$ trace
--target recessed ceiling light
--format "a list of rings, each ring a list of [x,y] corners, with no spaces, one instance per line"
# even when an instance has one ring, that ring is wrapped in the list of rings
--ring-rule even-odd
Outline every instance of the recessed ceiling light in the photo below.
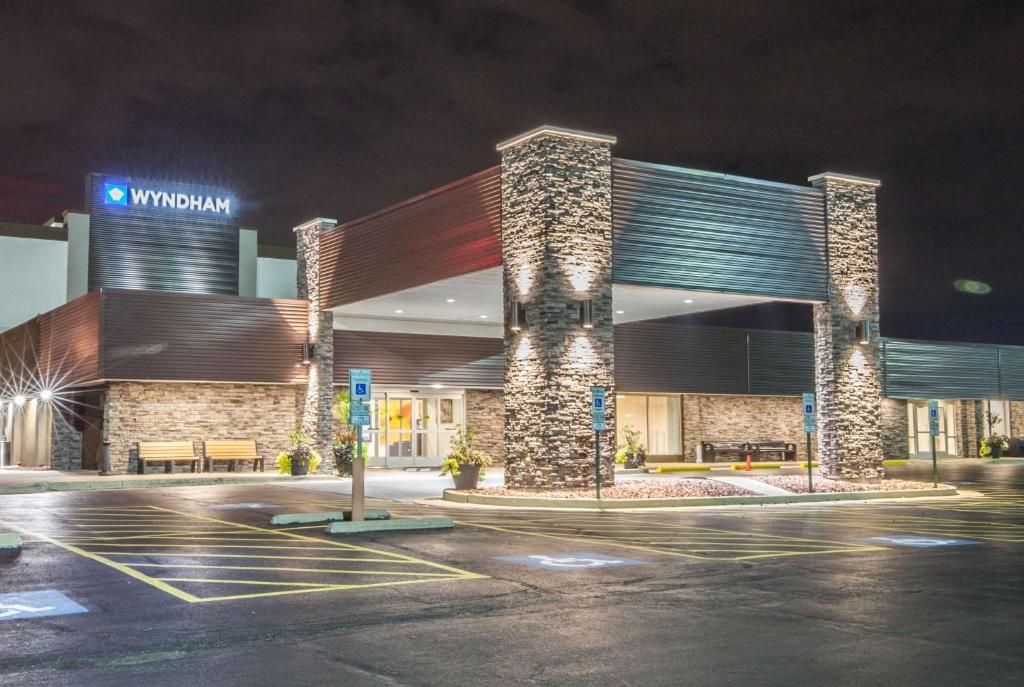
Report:
[[[484,314],[482,314],[478,316],[480,317],[478,318],[483,319],[487,319],[488,315]]]
[[[404,312],[405,311],[401,309],[397,309],[393,312],[396,314],[403,314]]]
[[[456,299],[452,298],[447,298],[446,301],[446,303],[454,303]]]
[[[685,299],[684,302],[686,304],[691,304],[694,302],[693,299]]]
[[[431,384],[431,388],[436,389],[440,389],[444,388],[443,385],[439,384]]]
[[[623,310],[616,310],[615,313],[618,314],[624,314],[625,311]]]

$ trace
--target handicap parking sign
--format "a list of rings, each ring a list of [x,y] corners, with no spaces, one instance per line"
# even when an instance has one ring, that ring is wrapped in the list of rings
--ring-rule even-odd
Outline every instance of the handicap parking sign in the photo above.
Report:
[[[937,537],[911,536],[900,536],[888,536],[872,537],[867,540],[870,541],[892,545],[919,548],[947,547],[952,546],[979,545],[984,542],[974,540]]]
[[[639,565],[647,565],[647,561],[609,556],[587,552],[570,552],[572,553],[548,554],[534,554],[522,556],[508,556],[496,557],[496,559],[542,569],[564,571],[593,569]]]
[[[40,591],[4,594],[0,595],[0,621],[28,619],[81,613],[88,613],[87,609],[55,590]]]

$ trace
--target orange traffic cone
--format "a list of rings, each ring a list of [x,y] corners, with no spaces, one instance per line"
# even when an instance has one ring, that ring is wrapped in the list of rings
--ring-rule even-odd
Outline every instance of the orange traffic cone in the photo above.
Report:
[[[751,461],[751,457],[749,453],[746,456],[745,471],[750,471],[752,470]]]

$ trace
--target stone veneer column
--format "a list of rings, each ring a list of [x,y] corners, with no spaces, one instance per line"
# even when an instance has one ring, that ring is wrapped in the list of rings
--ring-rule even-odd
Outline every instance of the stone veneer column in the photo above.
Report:
[[[333,332],[333,313],[322,309],[320,289],[320,236],[322,232],[334,228],[337,223],[335,219],[315,218],[295,228],[297,243],[297,296],[309,300],[309,341],[315,346],[311,363],[308,367],[308,381],[303,401],[300,426],[303,432],[314,439],[314,443],[323,460],[318,472],[331,472],[333,468]]]
[[[501,157],[503,280],[506,311],[504,405],[505,476],[508,487],[554,488],[594,486],[594,451],[590,412],[591,385],[607,388],[608,430],[602,437],[602,484],[613,484],[614,420],[611,186],[611,137],[543,126],[498,145]],[[524,303],[528,321],[520,333],[509,330],[508,323],[511,302]],[[584,329],[579,319],[577,303],[592,300],[593,329]]]
[[[878,333],[879,320],[876,197],[879,181],[825,172],[809,178],[810,183],[824,191],[830,301],[814,306],[815,358],[819,462],[822,475],[835,478],[871,478],[883,475],[882,416],[880,348]],[[869,321],[872,334],[869,344],[860,344],[855,332],[859,320]]]

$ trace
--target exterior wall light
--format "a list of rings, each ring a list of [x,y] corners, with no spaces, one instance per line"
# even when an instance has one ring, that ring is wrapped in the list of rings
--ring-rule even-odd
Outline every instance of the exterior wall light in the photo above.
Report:
[[[865,320],[860,320],[856,322],[855,329],[855,335],[858,342],[863,345],[870,344],[873,333],[872,322]]]
[[[512,301],[509,306],[509,325],[511,330],[517,332],[521,331],[526,325],[526,313],[525,304],[516,301]]]
[[[14,397],[13,401],[15,405],[20,407],[24,405],[26,401],[26,396],[19,394]]]
[[[302,343],[302,364],[307,366],[311,364],[315,351],[315,344],[308,342]]]
[[[592,300],[588,299],[580,302],[580,321],[584,329],[592,329],[594,325],[593,320],[593,309]]]
[[[40,392],[40,399],[45,402],[51,400],[53,393],[50,389],[45,389]]]

